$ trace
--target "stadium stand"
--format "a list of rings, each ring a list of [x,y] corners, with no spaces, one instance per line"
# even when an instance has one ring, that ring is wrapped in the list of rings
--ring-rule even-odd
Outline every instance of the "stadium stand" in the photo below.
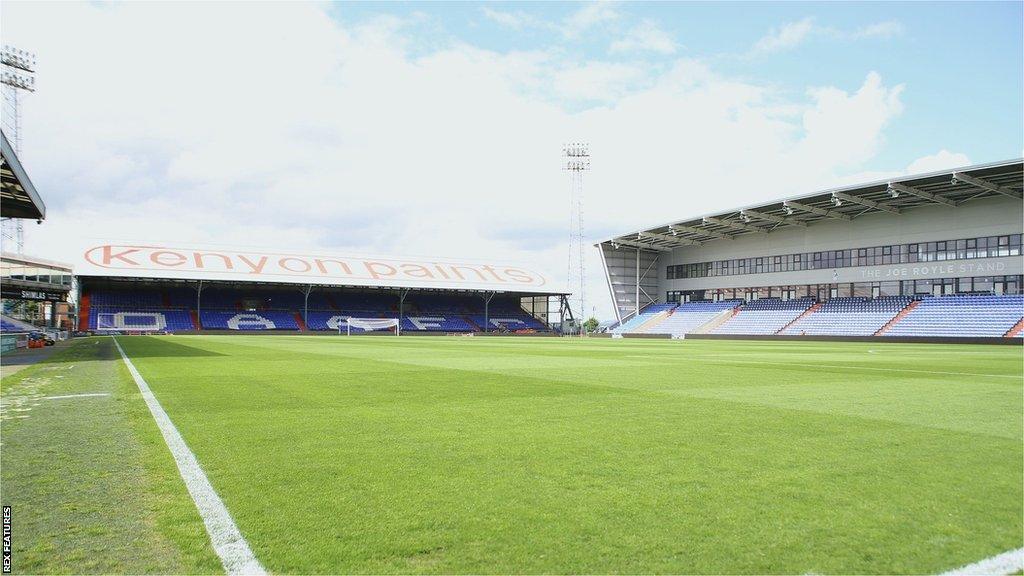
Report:
[[[102,309],[91,309],[89,323],[89,329],[99,331],[145,331],[149,332],[191,330],[195,329],[191,316],[187,311],[179,310],[133,310],[122,308],[107,307]]]
[[[1011,337],[1024,338],[1024,315],[1007,333],[1006,336]]]
[[[927,296],[918,301],[906,296],[834,298],[818,305],[810,298],[783,300],[775,298],[754,300],[745,304],[741,301],[695,302],[651,305],[634,318],[610,331],[622,334],[666,334],[676,337],[697,332],[725,310],[739,307],[736,313],[711,330],[711,334],[755,335],[904,336],[941,337],[979,336],[986,337],[1024,337],[1024,295],[988,295]]]
[[[727,310],[731,310],[741,305],[743,301],[735,300],[726,300],[714,302],[690,302],[682,303],[670,311],[666,317],[656,324],[644,327],[643,332],[653,334],[667,334],[677,337],[694,331],[713,320],[723,312]]]
[[[656,317],[672,310],[676,307],[676,304],[665,303],[663,304],[652,304],[643,309],[637,315],[609,331],[614,334],[626,334],[639,333],[638,329],[655,319]]]
[[[927,296],[923,297],[835,298],[819,304],[810,298],[792,299],[764,298],[745,303],[735,300],[651,304],[635,317],[609,331],[614,334],[653,334],[677,337],[693,333],[748,335],[797,335],[955,337],[961,336],[1024,337],[1024,295],[982,295]],[[308,317],[303,321],[304,297],[300,292],[256,287],[234,289],[219,287],[203,290],[201,313],[196,312],[196,291],[186,288],[138,288],[130,290],[92,290],[83,296],[88,329],[101,331],[174,332],[201,329],[237,330],[346,331],[346,318],[398,318],[398,302],[394,294],[372,291],[322,291],[310,293]],[[492,300],[485,320],[483,298],[459,293],[426,292],[407,296],[401,326],[402,331],[458,333],[483,331],[514,332],[546,331],[544,324],[519,307],[517,299],[499,296]],[[0,328],[4,331],[33,331],[4,316]]]
[[[348,317],[369,318],[379,317],[366,314],[360,314],[344,313],[337,311],[310,311],[306,320],[306,326],[308,330],[319,331],[338,331],[345,332],[349,329],[347,321]],[[351,332],[361,332],[365,331],[362,327],[352,327]]]
[[[98,292],[91,295],[90,301],[92,306],[99,308],[147,309],[148,308],[157,309],[165,305],[159,292],[137,291],[128,292],[116,291],[109,292]]]
[[[219,287],[205,289],[202,294],[201,312],[196,313],[197,291],[186,288],[159,289],[150,287],[127,290],[93,290],[82,295],[91,305],[82,309],[88,316],[87,329],[103,331],[180,331],[202,329],[233,330],[286,330],[347,331],[347,317],[370,318],[395,318],[399,316],[397,297],[393,294],[378,292],[315,291],[309,294],[307,319],[302,319],[306,304],[303,295],[297,291],[262,289],[258,287],[236,289]],[[496,297],[492,300],[485,320],[484,300],[478,296],[437,293],[411,294],[406,300],[401,326],[402,331],[443,332],[478,332],[489,324],[489,331],[548,331],[544,324],[521,308],[516,298]]]
[[[711,332],[715,334],[740,334],[745,335],[774,334],[795,320],[815,304],[814,299],[808,298],[785,300],[774,298],[765,298],[751,301],[741,307],[738,313]]]
[[[882,336],[967,336],[1000,337],[1007,335],[1024,318],[1024,295],[950,295],[948,296],[924,297],[917,306],[898,322],[892,325]]]
[[[463,317],[447,315],[444,316],[419,315],[403,317],[401,323],[402,330],[436,331],[439,332],[473,332],[473,326]]]
[[[536,330],[543,330],[544,328],[542,323],[527,314],[521,313],[496,311],[491,313],[488,318],[492,330],[507,331]],[[484,314],[474,314],[467,317],[477,326],[482,327],[486,324]]]
[[[203,310],[200,314],[200,320],[203,327],[207,329],[238,330],[298,330],[299,328],[293,313],[284,311],[213,311]]]
[[[810,335],[867,336],[875,334],[911,302],[911,297],[884,297],[875,299],[856,297],[830,299],[816,310],[797,319],[779,333],[787,335]]]
[[[0,332],[31,332],[39,330],[38,328],[30,324],[5,315],[0,315]]]

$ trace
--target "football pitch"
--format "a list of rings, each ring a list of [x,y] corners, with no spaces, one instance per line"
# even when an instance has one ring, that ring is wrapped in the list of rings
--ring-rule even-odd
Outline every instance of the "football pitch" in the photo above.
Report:
[[[262,566],[275,573],[941,573],[1023,546],[1024,379],[1020,346],[520,338],[258,336],[118,337],[118,341],[188,445]],[[13,572],[220,572],[220,563],[168,449],[111,337],[78,339],[46,361],[2,380],[1,503],[13,506]]]

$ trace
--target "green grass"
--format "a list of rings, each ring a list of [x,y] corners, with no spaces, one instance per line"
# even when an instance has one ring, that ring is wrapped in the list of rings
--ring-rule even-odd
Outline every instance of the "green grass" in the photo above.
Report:
[[[187,441],[262,563],[272,572],[445,573],[918,573],[943,571],[1024,545],[1024,448],[1022,351],[1019,347],[832,343],[391,337],[180,336],[121,338],[121,342]],[[153,532],[178,548],[190,544],[158,521]],[[7,427],[4,422],[4,501],[9,493]],[[139,511],[157,517],[186,513],[163,509],[180,501]],[[131,396],[130,388],[118,383],[117,395]],[[199,558],[194,547],[182,558]]]
[[[25,369],[0,381],[0,503],[12,506],[13,568],[15,573],[220,573],[221,565],[210,546],[203,525],[156,426],[110,339],[78,340],[43,363]],[[45,397],[86,393],[108,393],[107,397],[51,399]]]

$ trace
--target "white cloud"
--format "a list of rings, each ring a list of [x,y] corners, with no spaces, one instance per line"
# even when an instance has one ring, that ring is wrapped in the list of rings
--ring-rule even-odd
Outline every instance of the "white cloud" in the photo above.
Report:
[[[955,153],[944,149],[932,155],[922,157],[917,159],[908,166],[906,170],[907,174],[915,174],[946,170],[956,168],[972,165],[968,155],[961,153]]]
[[[857,38],[890,38],[902,34],[904,30],[903,25],[897,21],[886,21],[876,23],[857,29],[852,33],[852,37]]]
[[[838,40],[886,39],[902,34],[903,26],[900,22],[891,20],[870,24],[851,31],[816,24],[813,18],[806,17],[798,21],[790,22],[772,30],[756,42],[751,50],[750,55],[764,54],[789,50],[803,44],[813,38],[823,38]]]
[[[943,149],[934,154],[923,156],[914,160],[902,169],[875,171],[855,171],[836,178],[831,185],[836,186],[854,185],[866,182],[871,182],[916,175],[945,170],[971,165],[970,159],[964,153],[951,152]]]
[[[904,88],[901,84],[892,88],[885,87],[880,76],[872,71],[858,90],[851,94],[834,87],[817,88],[809,91],[816,104],[803,113],[804,136],[799,146],[805,158],[828,157],[841,166],[856,166],[875,155],[883,141],[883,130],[890,121],[902,112],[903,106],[900,98]],[[841,160],[834,158],[839,153]]]
[[[618,99],[648,82],[647,71],[635,65],[603,62],[588,62],[583,64],[570,66],[555,73],[552,85],[557,95],[563,99],[610,102]]]
[[[562,26],[562,34],[568,38],[577,38],[583,33],[597,26],[617,21],[621,16],[612,3],[604,1],[589,2],[565,19]]]
[[[572,12],[559,21],[551,20],[546,20],[524,10],[507,11],[499,10],[486,6],[482,8],[483,15],[488,19],[511,29],[518,30],[529,28],[545,29],[556,33],[564,40],[577,40],[585,33],[599,27],[609,25],[618,21],[622,16],[614,7],[613,3],[605,0],[599,0],[592,2],[581,3],[582,7]]]
[[[648,51],[663,54],[673,54],[677,49],[677,45],[674,39],[655,22],[650,20],[645,20],[630,29],[624,37],[613,42],[610,47],[610,52],[614,53],[644,51]]]
[[[586,223],[592,239],[664,220],[824,187],[877,153],[887,125],[901,110],[901,86],[888,87],[873,73],[853,93],[827,86],[795,98],[764,85],[722,76],[700,61],[683,59],[664,70],[596,61],[576,61],[555,51],[501,53],[455,43],[412,55],[405,21],[384,17],[362,25],[339,24],[315,4],[253,4],[241,21],[234,5],[128,3],[115,5],[4,3],[4,40],[39,53],[39,91],[24,100],[24,159],[50,210],[45,225],[28,227],[28,251],[45,257],[73,261],[85,237],[488,258],[528,262],[557,279],[565,277],[568,204],[566,175],[558,168],[562,142],[589,141],[594,163],[586,178]],[[588,293],[604,319],[612,311],[595,251],[588,253]]]
[[[483,6],[482,12],[486,18],[507,27],[518,30],[527,27],[535,27],[544,25],[544,22],[538,18],[526,12],[520,10],[514,11],[503,11],[494,9],[488,6]]]
[[[808,17],[796,22],[787,23],[779,28],[774,29],[755,43],[753,49],[754,53],[767,53],[790,49],[804,42],[814,30],[813,18]]]

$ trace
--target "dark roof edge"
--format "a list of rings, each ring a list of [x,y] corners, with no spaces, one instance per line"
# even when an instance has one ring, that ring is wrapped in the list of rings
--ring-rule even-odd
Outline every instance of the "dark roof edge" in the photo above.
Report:
[[[796,202],[835,192],[846,193],[886,185],[891,182],[903,183],[910,181],[947,175],[951,177],[953,173],[979,170],[1009,166],[1016,164],[1024,164],[1024,158],[1018,158],[988,163],[972,165],[924,173],[897,176],[854,185],[824,189],[799,195],[779,198],[726,210],[707,213],[681,218],[655,225],[646,227],[641,231],[649,231],[707,217],[720,217],[744,210],[755,210],[788,201]],[[621,237],[622,234],[594,241],[592,245],[596,247],[607,242],[611,242]],[[638,231],[631,231],[624,234],[634,234]]]
[[[7,161],[13,173],[40,214],[39,219],[45,219],[46,211],[46,206],[37,192],[27,173],[21,163],[5,134],[0,131],[0,137],[2,137],[2,155]]]

